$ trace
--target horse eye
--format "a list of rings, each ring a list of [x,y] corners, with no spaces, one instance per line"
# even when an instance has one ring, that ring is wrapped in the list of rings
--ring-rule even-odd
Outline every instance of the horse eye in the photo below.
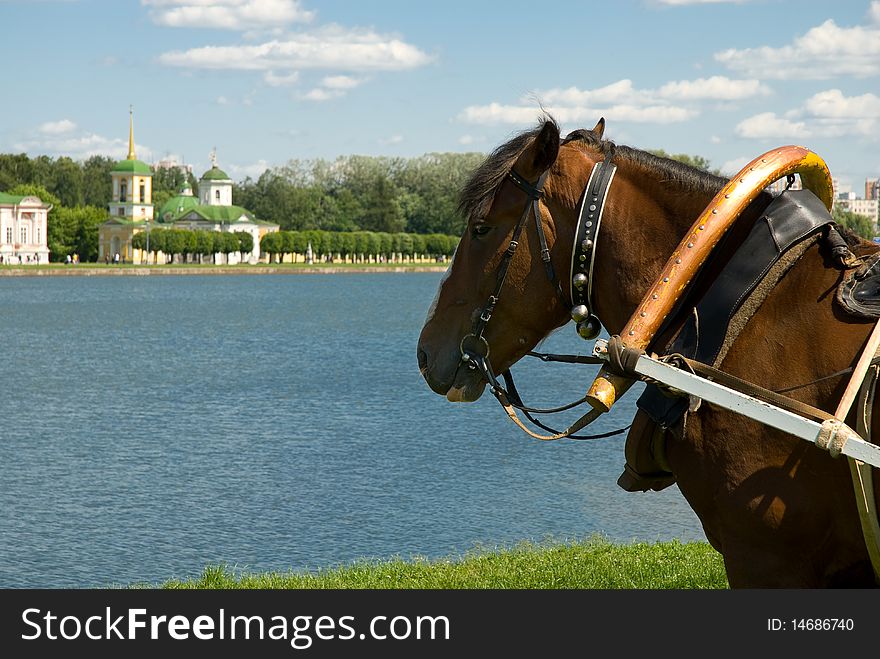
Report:
[[[492,227],[486,224],[478,224],[473,227],[472,232],[473,236],[478,238],[487,235],[492,229]]]

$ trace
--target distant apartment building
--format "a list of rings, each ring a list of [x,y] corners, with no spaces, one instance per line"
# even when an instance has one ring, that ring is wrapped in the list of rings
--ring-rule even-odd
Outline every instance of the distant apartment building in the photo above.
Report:
[[[170,156],[160,160],[153,165],[153,170],[173,170],[175,169],[180,171],[185,175],[193,173],[193,167],[189,164],[180,164],[174,156]]]
[[[874,179],[867,178],[865,182],[865,200],[873,200],[880,199],[880,178]]]
[[[47,245],[47,216],[52,207],[35,196],[18,196],[0,192],[0,264],[11,264],[34,265],[49,262],[49,251]]]
[[[876,225],[878,221],[878,204],[880,204],[880,199],[864,199],[856,198],[850,193],[844,198],[837,198],[836,205],[849,212],[867,217]]]

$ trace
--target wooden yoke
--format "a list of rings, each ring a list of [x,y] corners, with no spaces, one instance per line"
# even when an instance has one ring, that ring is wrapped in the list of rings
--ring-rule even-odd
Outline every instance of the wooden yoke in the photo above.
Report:
[[[823,159],[806,148],[798,146],[784,146],[772,150],[754,159],[726,184],[705,209],[671,255],[657,281],[649,290],[620,334],[623,342],[627,347],[643,350],[648,346],[692,279],[709,257],[715,246],[740,215],[765,187],[778,179],[791,174],[799,174],[804,188],[811,191],[831,210],[833,195],[831,175]],[[633,384],[633,380],[610,372],[603,366],[587,394],[588,403],[599,412],[607,412],[621,395]]]

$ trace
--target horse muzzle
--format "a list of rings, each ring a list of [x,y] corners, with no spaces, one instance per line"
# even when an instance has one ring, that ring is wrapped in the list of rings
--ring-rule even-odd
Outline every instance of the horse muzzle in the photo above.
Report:
[[[432,356],[424,346],[420,345],[417,353],[420,372],[430,388],[436,393],[445,396],[450,402],[473,402],[481,396],[487,384],[480,371],[469,366],[468,362],[464,361],[458,351],[451,352],[443,358]]]

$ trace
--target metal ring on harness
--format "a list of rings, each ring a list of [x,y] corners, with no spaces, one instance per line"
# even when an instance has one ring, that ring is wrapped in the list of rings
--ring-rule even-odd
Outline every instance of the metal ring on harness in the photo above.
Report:
[[[460,343],[460,349],[462,361],[467,362],[473,362],[476,358],[487,359],[489,355],[490,349],[488,342],[482,335],[477,335],[470,333],[463,337]],[[477,348],[483,347],[486,351],[482,352],[477,349],[470,349],[465,343],[471,338],[475,340],[469,343],[476,344]]]

